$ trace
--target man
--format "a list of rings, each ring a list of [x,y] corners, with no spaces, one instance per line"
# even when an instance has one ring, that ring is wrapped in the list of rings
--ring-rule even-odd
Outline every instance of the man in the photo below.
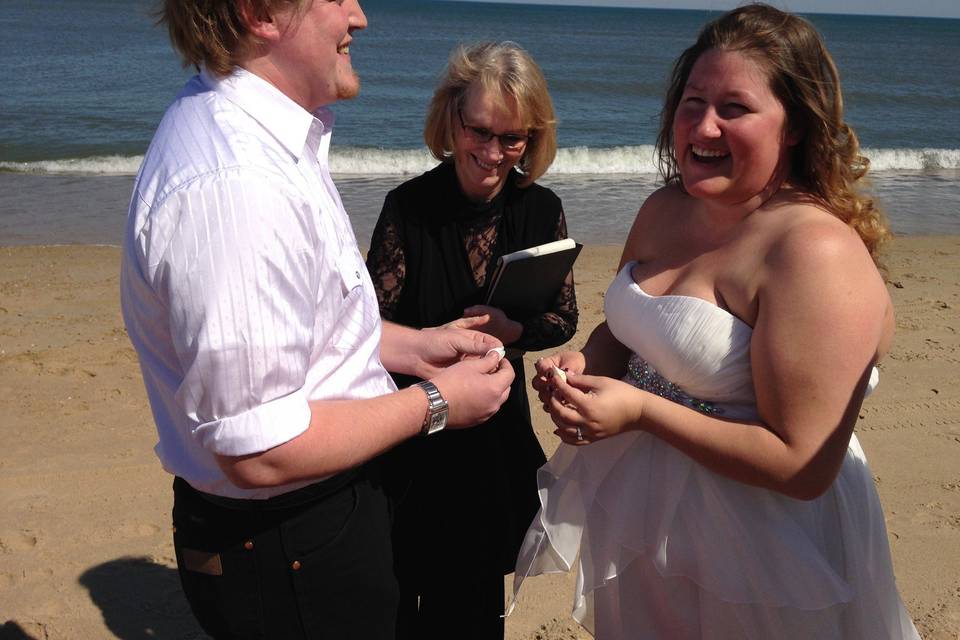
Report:
[[[405,439],[442,428],[469,426],[492,415],[508,394],[514,371],[489,350],[500,343],[482,333],[456,329],[414,330],[381,322],[372,286],[326,163],[333,117],[323,106],[354,96],[360,87],[348,53],[353,34],[367,25],[357,0],[165,0],[162,19],[184,60],[200,68],[165,114],[138,175],[128,217],[121,277],[122,306],[129,335],[138,352],[159,435],[157,454],[174,479],[174,542],[183,589],[202,628],[215,637],[323,638],[390,638],[393,634],[397,593],[392,573],[386,503],[369,460]],[[384,367],[430,380],[398,392]]]

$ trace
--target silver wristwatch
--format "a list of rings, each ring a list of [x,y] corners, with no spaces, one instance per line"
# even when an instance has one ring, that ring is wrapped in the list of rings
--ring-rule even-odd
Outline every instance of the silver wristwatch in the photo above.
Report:
[[[414,385],[421,388],[427,396],[428,402],[428,409],[420,433],[423,437],[440,431],[446,427],[449,409],[447,401],[443,398],[435,384],[429,381],[422,381]]]

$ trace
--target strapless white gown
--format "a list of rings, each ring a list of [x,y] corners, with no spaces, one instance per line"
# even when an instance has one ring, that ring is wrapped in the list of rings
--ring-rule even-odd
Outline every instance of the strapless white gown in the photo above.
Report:
[[[711,472],[666,443],[646,433],[631,432],[583,447],[562,445],[538,474],[542,507],[529,530],[517,562],[514,601],[525,576],[566,571],[577,564],[579,571],[572,615],[600,639],[875,640],[920,638],[896,590],[882,509],[862,449],[854,435],[837,479],[823,496],[806,502],[734,481]],[[696,409],[734,419],[757,418],[750,362],[751,327],[710,302],[686,296],[648,296],[632,279],[628,263],[610,286],[605,297],[605,317],[614,336],[633,351],[625,381]]]

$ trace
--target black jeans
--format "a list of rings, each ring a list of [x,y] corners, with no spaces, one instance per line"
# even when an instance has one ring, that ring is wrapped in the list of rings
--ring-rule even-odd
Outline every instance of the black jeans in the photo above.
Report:
[[[392,567],[389,520],[386,499],[377,481],[364,472],[357,477],[335,478],[268,500],[232,500],[200,493],[179,477],[174,482],[174,542],[182,587],[192,610],[203,629],[214,638],[326,639],[393,640],[398,602],[398,590]]]
[[[397,626],[397,640],[498,640],[504,638],[504,577],[497,564],[492,564],[484,569],[475,568],[468,572],[462,571],[452,572],[447,580],[440,579],[418,590],[410,589],[401,581],[400,609]]]

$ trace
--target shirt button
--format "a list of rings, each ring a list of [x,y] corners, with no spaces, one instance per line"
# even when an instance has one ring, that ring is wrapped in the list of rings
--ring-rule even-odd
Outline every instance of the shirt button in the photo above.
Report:
[[[253,541],[249,540],[245,542],[244,543],[244,548],[249,551],[253,549],[254,545]]]
[[[291,565],[292,570],[297,571],[301,568],[301,564],[299,560],[295,560]]]
[[[355,271],[355,277],[358,279],[360,279],[360,273],[359,271]]]

